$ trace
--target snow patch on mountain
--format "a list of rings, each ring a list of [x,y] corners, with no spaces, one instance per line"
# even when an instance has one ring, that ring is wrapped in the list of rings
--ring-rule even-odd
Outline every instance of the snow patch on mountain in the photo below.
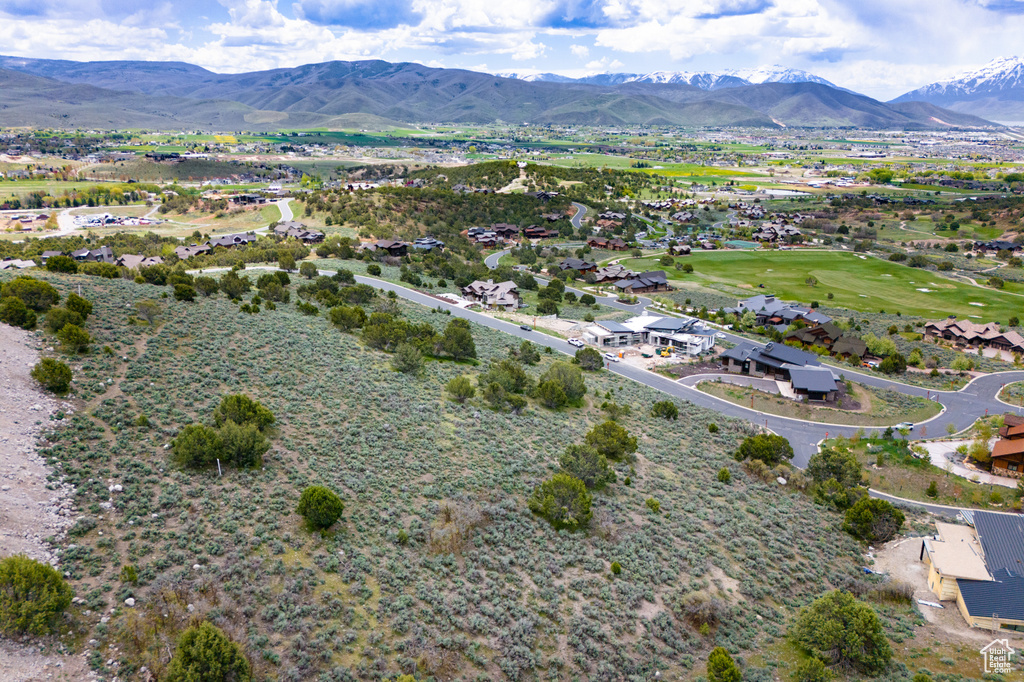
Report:
[[[549,73],[521,74],[505,72],[494,75],[528,81],[577,82],[601,85],[617,85],[631,82],[657,84],[684,84],[708,90],[766,83],[800,83],[807,82],[823,84],[835,88],[835,85],[823,78],[799,69],[792,69],[776,65],[737,70],[709,71],[656,71],[643,74],[617,73],[598,74],[576,79]]]

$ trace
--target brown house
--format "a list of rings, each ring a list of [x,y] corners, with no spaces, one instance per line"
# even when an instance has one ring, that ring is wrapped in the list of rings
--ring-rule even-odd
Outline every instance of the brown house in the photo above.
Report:
[[[992,451],[992,473],[1005,476],[1020,477],[1024,471],[1024,418],[1007,413],[1004,417],[1004,424],[999,431],[1000,438],[995,444]]]

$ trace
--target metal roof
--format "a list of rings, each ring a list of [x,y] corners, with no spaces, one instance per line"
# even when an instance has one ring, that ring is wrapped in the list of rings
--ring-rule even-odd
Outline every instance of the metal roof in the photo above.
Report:
[[[792,385],[794,389],[815,392],[828,392],[836,390],[836,381],[831,372],[825,369],[793,368],[789,370]]]
[[[1024,578],[1008,576],[1003,573],[995,575],[994,581],[980,581],[961,579],[957,580],[959,591],[969,614],[973,617],[995,618],[1005,620],[1024,620]]]
[[[989,570],[993,574],[1000,570],[1004,570],[1016,577],[1024,578],[1024,519],[1016,515],[1003,514],[981,511],[974,511],[974,524],[984,552],[986,564]]]
[[[631,334],[635,332],[633,330],[618,322],[607,320],[601,320],[595,323],[612,333],[620,333]]]

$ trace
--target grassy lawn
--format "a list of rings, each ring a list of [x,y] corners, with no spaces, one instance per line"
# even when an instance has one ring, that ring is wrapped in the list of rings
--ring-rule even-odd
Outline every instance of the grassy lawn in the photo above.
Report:
[[[879,390],[853,384],[854,397],[863,405],[869,405],[864,412],[855,412],[797,402],[784,397],[749,388],[718,382],[703,382],[697,386],[703,392],[739,405],[779,416],[816,422],[857,426],[889,426],[905,421],[919,422],[931,418],[940,412],[941,407],[938,403],[889,391]]]
[[[860,439],[855,441],[847,440],[843,441],[863,464],[868,484],[871,488],[897,496],[920,501],[955,506],[965,506],[1006,510],[1013,497],[1013,489],[980,484],[952,474],[933,464],[927,459],[918,459],[898,440]],[[934,499],[925,493],[933,481],[937,484],[938,494]],[[998,493],[997,501],[993,502],[992,492]]]
[[[829,292],[835,296],[826,305],[870,312],[880,311],[930,318],[940,318],[952,314],[981,321],[995,320],[1005,322],[1011,315],[1019,315],[1024,302],[1021,297],[950,280],[937,273],[848,252],[807,250],[803,251],[744,251],[698,252],[677,261],[691,264],[696,271],[690,275],[660,265],[656,258],[626,259],[622,264],[635,271],[665,269],[670,278],[700,283],[711,288],[746,296],[758,293],[773,293],[784,299],[805,302],[817,300],[825,304]],[[804,282],[812,275],[819,283],[812,287]]]

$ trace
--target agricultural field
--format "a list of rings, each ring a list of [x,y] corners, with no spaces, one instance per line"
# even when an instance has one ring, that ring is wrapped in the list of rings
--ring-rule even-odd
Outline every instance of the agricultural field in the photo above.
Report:
[[[1019,316],[1024,303],[1024,298],[1008,293],[951,280],[938,273],[849,252],[809,250],[744,252],[737,251],[699,252],[675,260],[693,265],[694,273],[688,274],[662,266],[657,258],[625,259],[622,264],[635,271],[665,269],[670,279],[691,282],[743,298],[759,293],[773,293],[784,299],[807,303],[818,301],[823,305],[867,312],[887,312],[933,319],[953,314],[983,322],[994,320],[1005,322],[1012,316]],[[807,284],[809,278],[816,280],[816,284]]]
[[[297,276],[289,288],[293,301],[250,315],[222,296],[187,302],[162,297],[168,289],[126,281],[38,273],[65,294],[77,289],[96,306],[87,324],[93,351],[70,359],[75,375],[72,410],[52,427],[43,454],[76,489],[74,502],[84,515],[61,545],[62,564],[83,604],[71,607],[80,630],[71,644],[98,640],[89,663],[102,675],[132,676],[141,664],[161,675],[174,639],[192,618],[208,618],[240,642],[259,679],[376,680],[405,672],[421,679],[553,679],[692,678],[702,673],[709,649],[724,645],[743,659],[745,680],[790,676],[797,659],[773,656],[796,610],[833,585],[871,591],[871,580],[860,573],[863,546],[839,530],[842,518],[798,492],[753,478],[730,455],[751,427],[681,402],[678,422],[650,417],[650,405],[665,396],[607,372],[586,373],[584,405],[552,412],[531,399],[522,414],[494,412],[478,397],[463,405],[448,399],[443,386],[461,374],[475,379],[491,361],[508,357],[510,338],[472,324],[477,360],[469,362],[428,360],[419,376],[394,372],[390,356],[296,308]],[[616,480],[594,495],[594,518],[587,532],[557,531],[527,510],[526,500],[535,485],[555,472],[563,449],[605,418],[604,401],[632,408],[618,421],[640,441],[637,461],[615,463]],[[262,468],[180,470],[164,447],[188,424],[207,421],[222,395],[245,392],[277,416]],[[309,532],[295,512],[300,490],[312,483],[331,487],[346,503],[342,521],[327,532]],[[894,608],[878,603],[886,635],[900,643],[919,617],[911,605]],[[397,312],[410,321],[443,329],[449,316],[398,301]],[[721,603],[714,625],[702,627],[687,616],[686,604],[710,597]],[[136,320],[129,305],[144,298],[156,301],[161,310],[153,326]],[[908,681],[914,665],[898,653],[891,680]],[[535,378],[559,357],[543,353],[527,374]],[[732,472],[730,483],[717,478],[722,467]],[[374,306],[397,307],[382,297]]]

